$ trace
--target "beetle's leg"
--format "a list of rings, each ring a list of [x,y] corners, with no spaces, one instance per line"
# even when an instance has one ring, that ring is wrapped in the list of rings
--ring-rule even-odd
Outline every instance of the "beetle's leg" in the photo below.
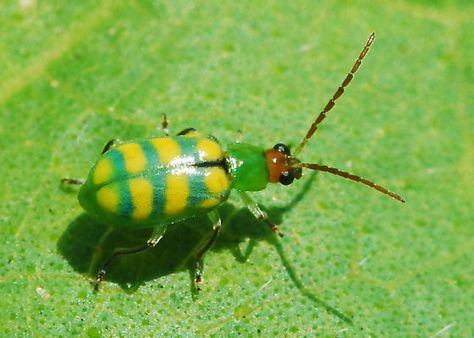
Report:
[[[74,185],[80,185],[84,184],[85,180],[83,179],[64,177],[66,178],[61,179],[61,183],[63,184]],[[113,147],[117,146],[117,145],[122,143],[122,141],[118,139],[112,139],[106,143],[101,153],[102,154],[103,154]]]
[[[169,136],[169,125],[166,114],[163,114],[162,129],[162,130],[165,135],[165,136]]]
[[[108,268],[113,260],[118,256],[138,253],[146,250],[151,247],[147,244],[144,245],[139,247],[131,248],[119,248],[114,250],[112,254],[102,265],[97,274],[94,286],[95,291],[98,291],[99,287],[99,285],[105,278]]]
[[[272,232],[281,237],[283,237],[283,235],[280,231],[277,225],[276,225],[270,221],[267,214],[262,210],[260,208],[252,199],[246,192],[240,191],[239,194],[242,200],[249,210],[254,216],[256,218],[263,221],[272,231]]]
[[[154,247],[157,245],[162,238],[167,228],[166,226],[158,226],[154,231],[151,237],[147,241],[145,245],[133,248],[121,248],[115,249],[110,257],[106,260],[104,262],[98,272],[96,278],[94,285],[94,289],[98,292],[99,285],[105,278],[108,268],[113,260],[118,256],[138,253]]]
[[[197,291],[200,291],[201,289],[200,285],[202,281],[202,258],[207,251],[211,248],[217,237],[221,228],[221,219],[219,214],[217,210],[214,210],[207,214],[213,225],[213,232],[212,236],[208,241],[199,251],[196,256],[195,263],[195,286]]]
[[[76,185],[81,185],[85,183],[84,179],[74,178],[73,178],[66,177],[61,179],[61,183],[63,184]]]
[[[183,129],[183,130],[176,134],[179,136],[182,136],[190,133],[197,132],[195,128],[190,127],[190,128]]]
[[[122,143],[123,142],[119,139],[112,139],[106,143],[101,153],[102,154],[103,154],[112,148]]]

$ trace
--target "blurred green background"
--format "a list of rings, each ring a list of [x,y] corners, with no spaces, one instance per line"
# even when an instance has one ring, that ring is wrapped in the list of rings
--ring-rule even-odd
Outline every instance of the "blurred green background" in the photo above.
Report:
[[[69,2],[23,0],[2,2],[0,13],[0,238],[0,336],[147,336],[158,335],[270,336],[474,336],[473,191],[474,174],[473,61],[474,6],[471,1],[398,1],[391,4],[371,1],[212,2],[204,1],[91,1]],[[246,141],[267,147],[281,141],[296,145],[346,74],[372,30],[378,37],[358,75],[301,156],[303,160],[328,164],[363,175],[402,194],[408,202],[403,205],[365,187],[327,174],[309,175],[291,187],[273,186],[255,196],[287,236],[277,241],[267,228],[253,219],[234,195],[222,209],[225,227],[221,237],[205,259],[203,292],[194,293],[189,262],[210,234],[210,224],[202,216],[174,227],[154,251],[116,261],[98,295],[89,283],[102,259],[115,247],[144,242],[149,232],[120,233],[83,215],[73,189],[61,190],[58,182],[63,176],[84,177],[105,143],[111,138],[132,139],[157,134],[163,113],[167,114],[174,132],[191,126],[217,136],[224,144],[234,141],[240,128]]]

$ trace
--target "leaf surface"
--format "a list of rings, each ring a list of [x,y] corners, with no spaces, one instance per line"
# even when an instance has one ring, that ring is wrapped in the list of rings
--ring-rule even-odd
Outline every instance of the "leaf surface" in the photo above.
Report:
[[[0,295],[0,332],[7,336],[150,336],[154,335],[277,336],[472,336],[474,217],[474,183],[473,87],[474,79],[472,39],[474,8],[470,1],[404,1],[391,4],[298,1],[257,3],[244,1],[225,5],[221,2],[85,1],[60,4],[38,1],[7,1],[0,13],[0,140],[1,151],[0,180]],[[408,202],[403,205],[362,186],[325,173],[309,175],[287,188],[276,185],[253,195],[287,236],[277,240],[265,226],[254,220],[234,195],[222,208],[224,232],[205,259],[203,291],[198,295],[192,290],[192,258],[212,232],[206,217],[199,217],[173,226],[155,250],[115,261],[98,295],[90,284],[100,263],[116,247],[141,245],[150,232],[120,232],[83,214],[73,189],[60,189],[61,177],[84,177],[105,143],[112,138],[135,139],[160,133],[161,116],[166,113],[173,133],[188,127],[211,133],[225,144],[234,141],[242,129],[244,141],[268,148],[281,141],[295,147],[351,66],[371,31],[377,31],[377,40],[353,82],[302,153],[302,160],[330,165],[365,176],[403,195]]]

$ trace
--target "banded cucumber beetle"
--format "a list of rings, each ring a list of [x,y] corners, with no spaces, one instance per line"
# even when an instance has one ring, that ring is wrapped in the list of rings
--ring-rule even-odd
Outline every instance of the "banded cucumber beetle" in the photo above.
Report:
[[[212,236],[196,255],[194,267],[195,285],[198,291],[202,282],[201,259],[214,243],[221,228],[221,222],[218,207],[227,200],[232,189],[236,190],[243,202],[254,216],[268,226],[275,234],[282,236],[278,227],[268,219],[267,214],[253,201],[248,192],[264,190],[269,182],[287,185],[302,177],[303,169],[327,172],[368,186],[403,203],[402,197],[367,179],[325,165],[301,162],[298,156],[354,77],[375,39],[375,33],[372,33],[347,76],[315,120],[300,143],[292,153],[287,145],[280,143],[268,149],[241,142],[229,144],[225,150],[213,136],[206,136],[191,128],[186,129],[174,136],[169,136],[167,119],[165,115],[162,125],[165,136],[148,138],[123,143],[113,140],[107,143],[100,157],[90,170],[86,180],[63,178],[62,183],[81,185],[78,195],[79,203],[89,214],[118,228],[130,230],[144,228],[154,228],[153,234],[144,245],[136,248],[116,249],[100,268],[95,281],[96,290],[104,279],[110,263],[118,256],[137,253],[156,246],[169,226],[199,214],[206,213],[213,224]]]

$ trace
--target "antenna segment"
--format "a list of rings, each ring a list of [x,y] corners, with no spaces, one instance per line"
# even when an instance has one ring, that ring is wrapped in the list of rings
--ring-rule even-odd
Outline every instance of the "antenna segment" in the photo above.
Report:
[[[342,83],[336,91],[332,97],[313,123],[307,133],[300,145],[297,147],[293,153],[293,156],[297,157],[310,138],[311,138],[318,128],[319,124],[325,119],[326,115],[334,106],[338,98],[341,97],[345,89],[353,79],[355,74],[358,70],[362,63],[362,61],[367,54],[371,46],[375,40],[375,31],[370,35],[368,40],[354,64],[352,68]]]

